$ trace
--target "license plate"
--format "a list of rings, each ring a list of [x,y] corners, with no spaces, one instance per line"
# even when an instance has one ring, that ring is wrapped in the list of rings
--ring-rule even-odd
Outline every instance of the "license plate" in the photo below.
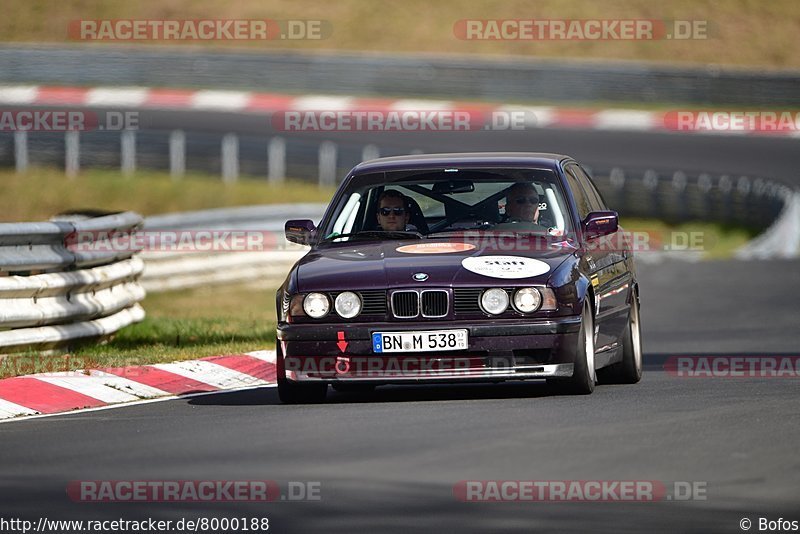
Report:
[[[417,331],[405,332],[377,332],[372,334],[373,348],[374,353],[403,352],[421,352],[466,350],[468,346],[468,329],[459,329],[457,330]]]

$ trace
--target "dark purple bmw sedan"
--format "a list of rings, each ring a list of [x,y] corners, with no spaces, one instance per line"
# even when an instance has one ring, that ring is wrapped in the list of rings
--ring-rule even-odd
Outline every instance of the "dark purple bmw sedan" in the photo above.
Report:
[[[309,220],[290,220],[285,225],[287,240],[312,246],[310,250],[293,268],[277,293],[277,360],[279,396],[284,403],[323,402],[329,384],[338,390],[364,391],[383,384],[544,379],[560,392],[590,394],[598,383],[637,383],[642,373],[638,288],[630,242],[582,166],[568,156],[534,153],[465,153],[382,158],[358,164],[344,179],[318,226]]]

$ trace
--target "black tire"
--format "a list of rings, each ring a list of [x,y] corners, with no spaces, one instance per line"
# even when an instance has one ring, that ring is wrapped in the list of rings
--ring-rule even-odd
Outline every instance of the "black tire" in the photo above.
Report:
[[[598,371],[598,376],[604,384],[634,384],[640,381],[642,376],[642,360],[641,333],[638,292],[633,292],[628,324],[622,339],[623,357],[621,361]]]
[[[581,319],[581,323],[576,350],[576,359],[572,377],[565,379],[548,379],[547,384],[555,389],[557,393],[576,395],[583,395],[590,394],[594,391],[596,382],[596,373],[594,367],[594,323],[588,296],[584,303]]]
[[[327,383],[300,384],[281,378],[277,379],[278,387],[278,393],[280,401],[285,404],[315,404],[324,402],[327,394]]]
[[[327,394],[327,383],[296,383],[280,376],[283,372],[284,367],[283,356],[281,350],[280,341],[277,348],[277,363],[279,370],[277,381],[279,400],[285,404],[314,404],[324,402]]]
[[[366,394],[374,392],[376,387],[374,384],[348,384],[344,383],[342,384],[333,384],[332,386],[335,391],[345,393],[357,393]]]

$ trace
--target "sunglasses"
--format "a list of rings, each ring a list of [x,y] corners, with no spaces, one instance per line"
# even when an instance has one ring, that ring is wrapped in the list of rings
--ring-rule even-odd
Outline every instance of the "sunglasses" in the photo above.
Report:
[[[379,209],[379,213],[383,216],[389,216],[392,212],[398,216],[405,214],[405,208],[401,207],[397,207],[391,208],[387,207],[383,207]]]
[[[527,203],[534,205],[538,205],[539,203],[539,198],[537,197],[519,197],[515,199],[515,203],[519,205],[523,205]]]

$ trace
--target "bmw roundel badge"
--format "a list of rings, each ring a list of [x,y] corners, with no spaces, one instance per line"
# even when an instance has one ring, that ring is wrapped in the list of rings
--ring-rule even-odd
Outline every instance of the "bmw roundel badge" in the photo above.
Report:
[[[412,278],[416,281],[426,281],[428,278],[428,274],[420,272],[419,273],[415,273]]]

